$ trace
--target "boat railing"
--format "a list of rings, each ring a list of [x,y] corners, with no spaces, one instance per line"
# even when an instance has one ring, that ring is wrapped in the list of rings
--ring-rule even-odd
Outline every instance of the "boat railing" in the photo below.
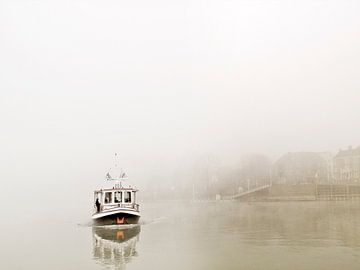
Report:
[[[100,208],[100,212],[107,211],[105,210],[110,210],[116,208],[121,208],[132,209],[138,212],[140,207],[139,204],[134,203],[130,204],[118,203],[115,204],[101,205]],[[94,212],[95,214],[97,211],[95,207]]]

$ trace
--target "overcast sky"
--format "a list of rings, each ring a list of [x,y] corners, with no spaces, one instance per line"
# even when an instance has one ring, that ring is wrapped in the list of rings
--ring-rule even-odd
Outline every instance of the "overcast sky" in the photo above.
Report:
[[[112,166],[113,153],[118,152],[123,166],[142,184],[148,176],[165,174],[197,156],[210,153],[218,156],[224,163],[231,163],[245,153],[263,153],[275,158],[287,151],[336,151],[341,147],[360,144],[360,1],[334,1],[304,0],[298,1],[214,0],[148,1],[96,0],[34,1],[0,0],[0,142],[1,182],[8,187],[25,186],[30,193],[22,195],[29,198],[37,191],[54,186],[62,192],[69,190],[91,192],[97,186],[101,185],[107,169]],[[83,201],[89,197],[80,196]]]

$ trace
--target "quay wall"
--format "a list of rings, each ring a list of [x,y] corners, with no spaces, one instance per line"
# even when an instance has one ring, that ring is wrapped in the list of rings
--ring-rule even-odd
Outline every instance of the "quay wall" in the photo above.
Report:
[[[326,200],[360,200],[360,185],[327,184],[300,184],[296,185],[282,184],[273,184],[267,191],[257,192],[252,193],[240,198],[239,200],[244,201],[303,201]]]

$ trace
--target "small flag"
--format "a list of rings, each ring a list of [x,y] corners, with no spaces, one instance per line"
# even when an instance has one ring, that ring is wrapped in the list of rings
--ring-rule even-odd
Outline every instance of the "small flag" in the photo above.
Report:
[[[116,222],[118,224],[124,224],[124,217],[121,218],[123,219],[119,219],[118,216]]]

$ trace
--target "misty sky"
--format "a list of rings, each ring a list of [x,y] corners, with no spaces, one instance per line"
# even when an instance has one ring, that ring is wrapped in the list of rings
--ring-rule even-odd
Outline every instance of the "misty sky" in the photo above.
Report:
[[[122,164],[139,183],[169,174],[181,164],[201,155],[212,154],[217,156],[225,163],[233,163],[242,155],[248,153],[263,153],[273,158],[289,151],[336,151],[341,147],[360,144],[360,15],[360,1],[249,1],[192,0],[172,1],[159,0],[151,1],[93,1],[28,1],[0,0],[0,142],[1,182],[10,190],[21,185],[29,191],[22,196],[28,199],[36,191],[43,191],[52,186],[63,192],[72,191],[70,195],[86,202],[93,189],[101,184],[106,171],[112,164],[113,153],[118,152]],[[77,197],[80,190],[85,190],[88,194]],[[57,196],[55,191],[45,196]]]

